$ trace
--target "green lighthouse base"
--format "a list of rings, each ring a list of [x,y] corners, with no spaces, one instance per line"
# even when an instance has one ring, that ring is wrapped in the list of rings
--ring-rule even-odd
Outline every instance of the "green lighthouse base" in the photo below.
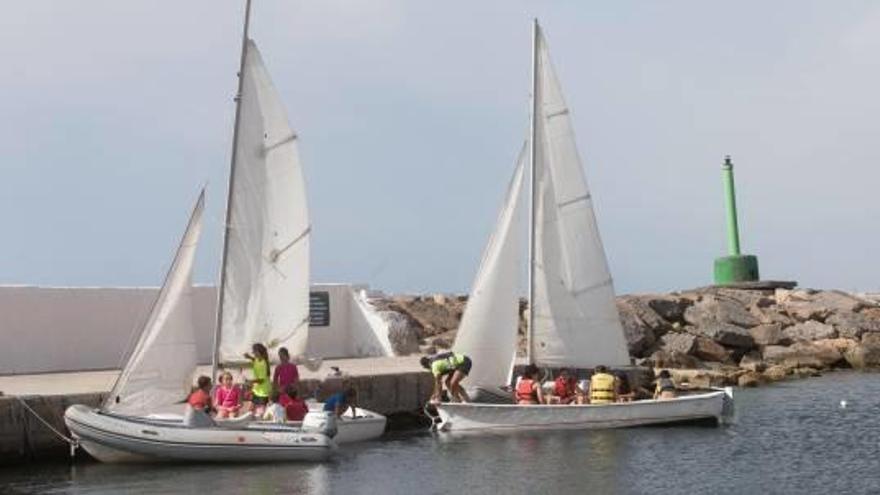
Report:
[[[733,284],[741,282],[751,282],[759,280],[759,273],[757,256],[752,255],[740,255],[736,256],[729,256],[716,259],[714,263],[714,279],[716,285],[722,285]]]

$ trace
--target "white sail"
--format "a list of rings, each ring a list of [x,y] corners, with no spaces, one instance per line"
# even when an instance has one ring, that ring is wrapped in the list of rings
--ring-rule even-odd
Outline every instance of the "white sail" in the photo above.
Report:
[[[309,307],[309,223],[304,180],[296,142],[297,136],[290,128],[284,109],[255,44],[249,39],[245,55],[235,162],[229,206],[225,273],[220,320],[218,356],[220,363],[242,360],[242,356],[256,341],[271,347],[286,346],[294,356],[304,354],[306,349]]]
[[[532,332],[534,361],[540,365],[554,366],[592,367],[599,364],[614,365],[629,364],[628,352],[615,303],[612,279],[608,268],[580,158],[576,148],[575,139],[568,109],[549,57],[548,47],[539,30],[536,39],[536,84],[535,93],[537,113],[535,117],[535,178],[537,187],[535,232],[536,240],[534,291],[534,328]]]
[[[523,233],[521,192],[523,188],[527,152],[525,148],[521,153],[494,231],[485,249],[457,334],[453,349],[471,357],[473,365],[468,377],[468,386],[489,387],[505,385],[516,350],[519,313],[519,296]]]
[[[154,413],[180,408],[179,403],[186,398],[192,384],[192,373],[196,366],[196,346],[192,310],[192,298],[191,275],[194,257],[200,235],[204,198],[204,189],[199,197],[164,283],[155,301],[148,319],[118,379],[104,405],[105,409],[124,414],[143,416]]]

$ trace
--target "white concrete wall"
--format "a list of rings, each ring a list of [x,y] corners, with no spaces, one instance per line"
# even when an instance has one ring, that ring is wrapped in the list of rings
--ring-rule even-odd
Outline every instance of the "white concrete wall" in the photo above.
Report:
[[[131,340],[144,322],[158,288],[109,288],[0,286],[0,374],[34,373],[118,368]],[[330,298],[330,327],[310,327],[309,354],[327,358],[356,357],[371,355],[390,355],[390,347],[383,347],[374,336],[379,330],[370,328],[353,299],[352,285],[346,284],[314,284],[312,291],[328,291]],[[200,363],[210,363],[216,306],[216,288],[208,286],[197,286],[194,291],[194,316],[197,334],[197,350]]]

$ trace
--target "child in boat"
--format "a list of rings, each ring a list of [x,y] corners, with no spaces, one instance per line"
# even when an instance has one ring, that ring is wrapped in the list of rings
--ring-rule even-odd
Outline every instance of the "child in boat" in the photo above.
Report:
[[[554,390],[553,394],[555,403],[562,404],[570,404],[576,401],[577,386],[575,377],[571,375],[569,370],[565,368],[560,370],[559,375],[554,382]]]
[[[286,419],[286,413],[285,409],[280,402],[280,393],[276,390],[271,393],[268,403],[262,416],[262,419],[266,421],[270,421],[274,423],[284,423]]]
[[[217,413],[216,418],[229,418],[237,416],[241,408],[241,400],[239,387],[235,384],[231,373],[227,371],[222,373],[220,377],[220,386],[217,387],[214,394],[214,403]]]
[[[253,379],[251,382],[251,390],[254,416],[258,417],[262,416],[268,402],[272,387],[268,352],[265,346],[259,343],[255,343],[252,347],[253,355],[245,352],[244,357],[251,361]]]
[[[668,370],[663,369],[659,374],[653,398],[663,400],[668,399],[672,399],[676,397],[676,387]]]
[[[285,347],[281,347],[278,351],[279,363],[275,368],[273,375],[273,382],[275,389],[283,391],[287,390],[288,385],[292,385],[296,386],[299,380],[298,369],[296,365],[290,362],[290,356],[288,351]]]
[[[616,402],[619,394],[619,381],[614,375],[610,373],[606,366],[600,365],[595,367],[594,372],[590,379],[588,396],[590,404],[604,404]]]
[[[452,352],[446,352],[429,357],[425,356],[421,358],[420,363],[425,369],[429,369],[432,373],[434,378],[434,385],[431,399],[431,403],[440,403],[443,385],[443,377],[445,377],[446,388],[454,402],[468,402],[469,398],[461,383],[469,374],[473,363],[470,358],[463,354]]]
[[[544,403],[543,391],[540,382],[537,378],[538,372],[537,366],[529,363],[526,367],[522,376],[518,381],[515,388],[514,399],[516,404],[523,405],[531,405]]]
[[[352,387],[347,387],[345,390],[338,392],[327,399],[324,403],[323,410],[326,412],[333,412],[337,417],[341,417],[347,409],[351,409],[351,414],[352,418],[356,418],[356,390]]]
[[[199,376],[197,380],[197,386],[190,394],[187,400],[187,404],[192,407],[192,409],[209,413],[211,409],[211,399],[210,394],[212,386],[212,383],[210,378],[206,376]]]
[[[298,397],[298,392],[294,385],[289,384],[279,399],[279,403],[285,408],[287,420],[290,421],[302,421],[308,412],[308,407],[305,401]]]
[[[624,371],[619,370],[612,373],[615,375],[618,385],[617,402],[630,402],[634,400],[636,396],[636,392],[631,387],[628,376]]]

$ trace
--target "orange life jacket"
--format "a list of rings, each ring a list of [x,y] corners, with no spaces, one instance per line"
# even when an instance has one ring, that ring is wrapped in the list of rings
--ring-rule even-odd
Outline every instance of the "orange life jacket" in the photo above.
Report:
[[[562,377],[557,377],[555,381],[554,388],[554,395],[555,395],[561,398],[568,398],[575,395],[575,389],[573,380],[570,378],[566,379]]]
[[[518,402],[532,402],[537,403],[537,394],[534,388],[535,381],[528,378],[522,378],[516,388],[516,397]]]

